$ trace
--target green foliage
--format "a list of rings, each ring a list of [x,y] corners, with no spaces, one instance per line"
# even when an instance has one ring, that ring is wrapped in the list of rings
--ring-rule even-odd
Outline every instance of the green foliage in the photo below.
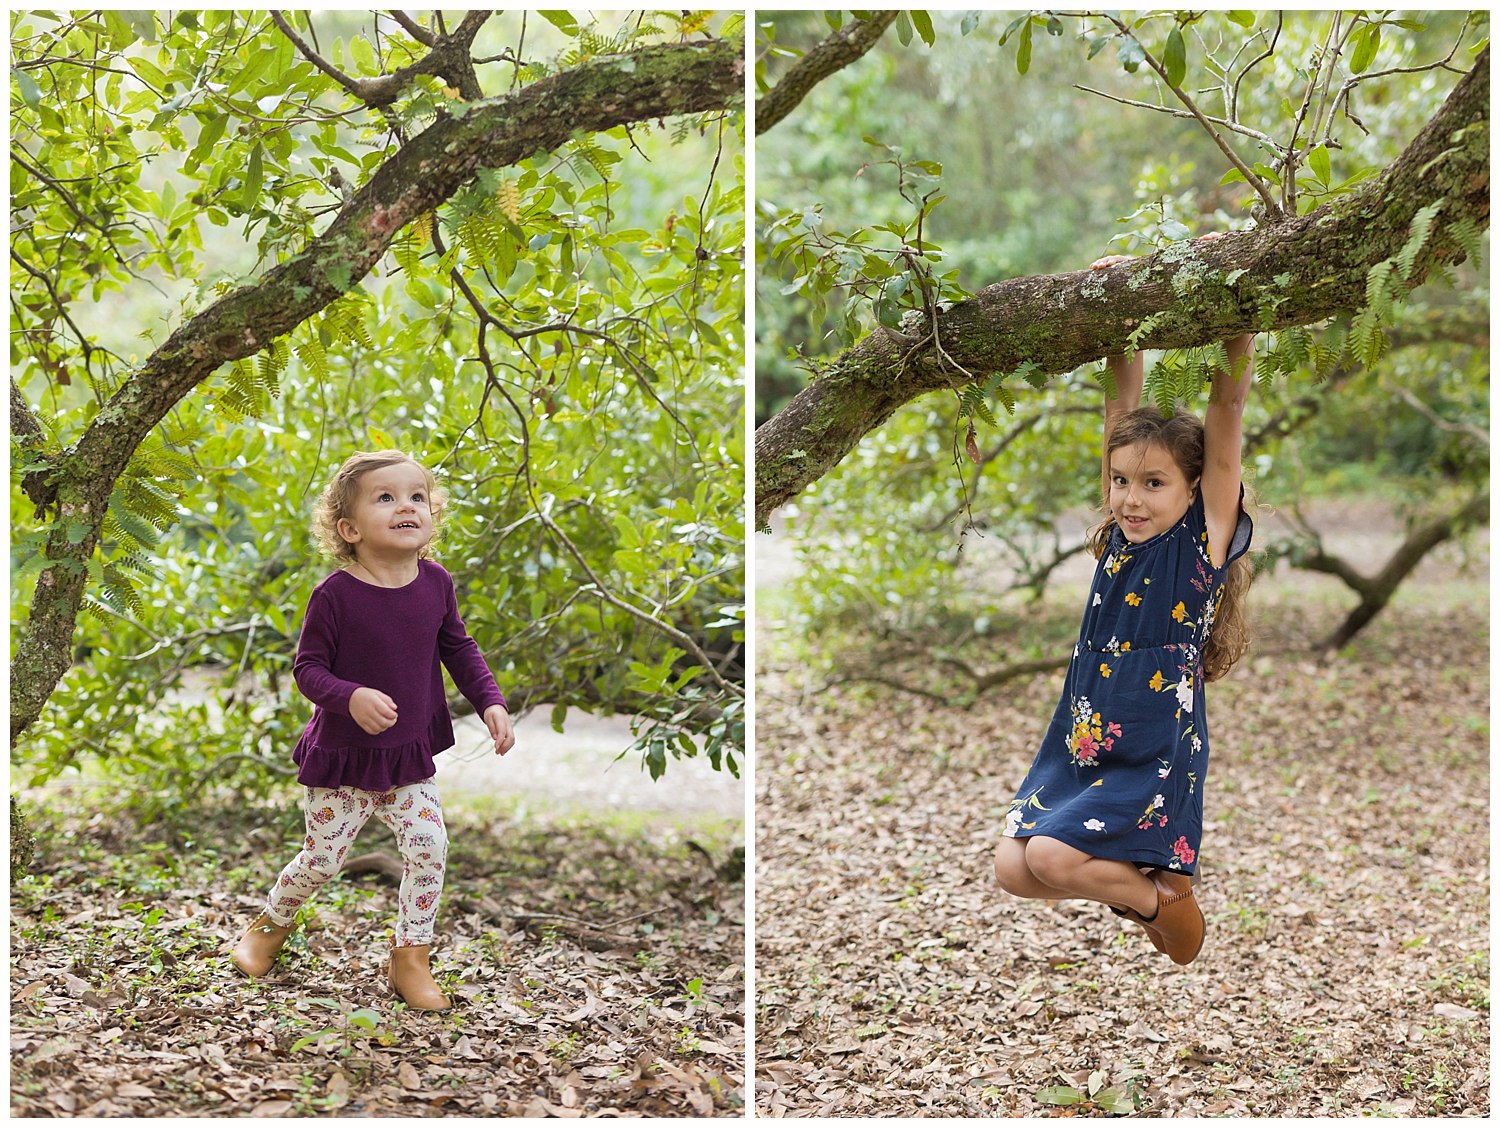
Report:
[[[937,50],[908,50],[890,41],[816,87],[795,113],[758,140],[757,418],[766,419],[843,346],[882,325],[919,340],[926,331],[896,238],[911,242],[919,202],[936,190],[942,203],[922,216],[923,248],[938,247],[955,296],[1010,277],[1081,269],[1104,251],[1152,252],[1204,233],[1251,225],[1261,200],[1197,124],[1119,102],[1170,99],[1145,59],[1148,50],[1211,117],[1231,118],[1253,133],[1224,133],[1248,164],[1301,212],[1350,193],[1389,164],[1434,111],[1455,77],[1438,71],[1375,78],[1386,65],[1427,66],[1485,34],[1484,15],[1431,12],[1422,26],[1373,13],[1147,12],[1077,15],[933,11]],[[1011,636],[995,637],[994,664],[1030,653],[1024,611],[1080,541],[1098,497],[1101,391],[1116,391],[1099,363],[1050,381],[1005,372],[905,406],[803,495],[786,515],[798,569],[777,603],[778,638],[804,637],[809,661],[837,661],[875,639],[989,639],[1004,611],[1024,619]],[[1413,345],[1414,324],[1485,306],[1482,228],[1471,220],[1444,229],[1469,262],[1452,276],[1458,293],[1426,299],[1409,291],[1413,266],[1446,216],[1419,215],[1400,253],[1370,277],[1367,309],[1331,323],[1258,334],[1255,390],[1246,413],[1247,433],[1267,429],[1247,467],[1259,496],[1286,505],[1325,489],[1351,489],[1348,467],[1378,465],[1414,518],[1484,480],[1485,452],[1454,428],[1486,425],[1487,365],[1469,330]],[[1148,355],[1146,402],[1203,413],[1210,374],[1227,359],[1217,346]],[[1347,55],[1313,73],[1334,22],[1353,44],[1379,32],[1376,54],[1348,102],[1363,129],[1341,111],[1308,130],[1320,97],[1331,103],[1351,78]],[[822,23],[795,12],[759,21],[764,81],[770,85],[780,62],[823,35]],[[1176,284],[1226,302],[1239,302],[1238,270],[1217,278],[1183,269]],[[919,192],[901,191],[912,153],[934,166]],[[996,39],[1017,53],[1024,80],[994,62]],[[1141,345],[1163,322],[1153,315],[1132,328],[1131,346]],[[957,444],[971,428],[983,466],[964,460]],[[1269,331],[1279,302],[1273,294],[1252,314]],[[1396,398],[1400,388],[1432,410],[1441,424]],[[1236,86],[1232,77],[1274,43],[1276,48]],[[1297,124],[1302,96],[1316,77],[1312,105]]]
[[[642,755],[655,769],[658,747],[736,768],[742,758],[743,538],[743,134],[739,115],[587,135],[505,170],[484,170],[451,202],[408,227],[376,270],[287,336],[213,375],[139,447],[113,494],[75,642],[79,659],[13,757],[38,779],[97,759],[147,793],[168,779],[174,786],[149,801],[180,806],[202,787],[253,788],[281,775],[309,709],[287,677],[303,606],[330,563],[318,559],[307,528],[312,502],[337,465],[353,450],[398,447],[425,461],[453,496],[438,555],[457,580],[465,621],[513,703],[632,714]],[[13,255],[37,269],[15,288],[12,374],[43,430],[40,449],[13,448],[12,624],[24,623],[54,512],[37,513],[20,491],[20,471],[75,440],[128,373],[179,324],[299,250],[343,202],[336,179],[357,185],[398,150],[397,129],[415,131],[454,101],[439,79],[420,75],[386,113],[359,108],[332,79],[303,60],[262,12],[13,14]],[[481,84],[495,93],[599,53],[621,54],[664,37],[734,34],[743,17],[711,12],[666,12],[618,22],[533,20],[522,39],[520,12],[492,16],[474,53],[525,55],[527,64],[480,66]],[[311,17],[329,61],[355,75],[388,74],[426,51],[382,18],[320,11]]]

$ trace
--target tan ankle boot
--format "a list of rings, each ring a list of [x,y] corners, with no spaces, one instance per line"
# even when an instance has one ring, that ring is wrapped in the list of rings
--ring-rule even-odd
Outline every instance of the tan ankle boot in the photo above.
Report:
[[[390,954],[389,979],[392,990],[414,1010],[446,1010],[451,1002],[440,990],[431,974],[429,962],[430,945],[393,947]]]
[[[249,977],[260,977],[266,975],[273,965],[277,953],[293,929],[294,925],[277,926],[266,913],[262,912],[251,925],[232,951],[232,960],[237,968]]]

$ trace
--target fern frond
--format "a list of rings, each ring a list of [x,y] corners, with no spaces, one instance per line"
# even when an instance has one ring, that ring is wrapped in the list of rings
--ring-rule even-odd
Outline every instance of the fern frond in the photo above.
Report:
[[[976,383],[970,383],[958,391],[960,417],[977,418],[992,426],[997,425],[997,421],[986,400],[986,388]]]
[[[1039,390],[1045,387],[1049,379],[1048,375],[1037,362],[1027,360],[1009,378],[1013,380],[1018,379],[1023,380],[1032,387]]]
[[[1118,388],[1112,371],[1108,365],[1102,365],[1100,369],[1094,376],[1094,380],[1102,389],[1107,399],[1113,400],[1118,398]]]
[[[1480,229],[1471,217],[1465,216],[1450,223],[1446,230],[1447,237],[1462,250],[1467,260],[1477,268],[1482,257],[1482,242]]]
[[[1439,199],[1421,209],[1413,218],[1408,239],[1396,256],[1397,265],[1403,280],[1410,281],[1416,258],[1429,237],[1434,220],[1443,207],[1444,201]]]

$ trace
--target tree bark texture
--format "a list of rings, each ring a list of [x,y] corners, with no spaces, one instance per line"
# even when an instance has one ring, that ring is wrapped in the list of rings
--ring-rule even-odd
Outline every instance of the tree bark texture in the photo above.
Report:
[[[765,529],[770,515],[843,459],[866,434],[883,424],[899,407],[928,392],[955,387],[1033,362],[1048,374],[1066,372],[1099,357],[1140,349],[1195,348],[1245,332],[1309,324],[1364,305],[1369,271],[1407,244],[1415,214],[1433,202],[1443,205],[1407,281],[1414,288],[1434,265],[1461,262],[1464,254],[1447,229],[1462,218],[1486,228],[1489,214],[1489,56],[1487,47],[1429,122],[1393,164],[1361,190],[1299,217],[1215,240],[1176,243],[1156,254],[1108,269],[1009,279],[989,286],[910,333],[927,340],[915,347],[877,331],[841,354],[784,408],[757,430],[755,454],[756,526]],[[1151,326],[1132,343],[1131,337],[1149,317]],[[950,365],[931,342],[935,331]]]
[[[901,12],[897,10],[873,11],[867,19],[857,19],[837,30],[809,51],[790,68],[779,83],[756,102],[754,132],[757,137],[783,120],[819,82],[856,61],[873,48]]]
[[[622,55],[599,57],[507,96],[453,104],[446,116],[393,154],[349,200],[326,230],[296,255],[270,269],[258,282],[232,291],[180,327],[120,387],[73,446],[55,457],[45,478],[33,477],[32,501],[57,510],[46,553],[50,564],[39,576],[26,629],[11,667],[11,737],[13,741],[33,722],[71,663],[71,642],[86,583],[86,566],[96,547],[111,490],[139,444],[165,415],[223,364],[255,354],[333,302],[363,279],[407,224],[439,206],[484,169],[505,167],[561,145],[578,132],[599,132],[626,124],[732,107],[743,99],[743,43],[736,40],[648,47]]]

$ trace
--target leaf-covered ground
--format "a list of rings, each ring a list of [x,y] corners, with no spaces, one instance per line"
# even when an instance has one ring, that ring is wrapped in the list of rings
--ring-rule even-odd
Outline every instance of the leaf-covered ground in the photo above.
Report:
[[[271,976],[253,983],[236,973],[226,956],[301,833],[285,810],[203,810],[194,829],[134,826],[119,816],[65,819],[42,826],[36,875],[21,882],[11,896],[12,1116],[423,1116],[558,1115],[739,1116],[744,1106],[743,866],[736,824],[694,833],[656,824],[450,816],[450,874],[434,952],[435,972],[458,1006],[441,1016],[410,1011],[383,992],[384,952],[394,914],[395,888],[377,875],[338,878],[323,890]],[[371,821],[359,849],[389,849],[389,835]]]
[[[1410,589],[1344,653],[1323,664],[1302,649],[1334,624],[1348,596],[1317,585],[1260,584],[1254,596],[1260,643],[1245,664],[1209,690],[1214,740],[1198,894],[1211,930],[1201,959],[1183,970],[1155,953],[1141,932],[1089,902],[1020,902],[993,889],[990,859],[1005,809],[1055,705],[1060,673],[994,690],[968,712],[881,687],[845,685],[825,690],[763,633],[759,651],[773,660],[757,681],[756,1108],[762,1115],[1102,1115],[1097,1102],[1063,1108],[1040,1099],[1047,1090],[1115,1091],[1150,1116],[1487,1115],[1489,1110],[1488,877],[1488,643],[1486,585],[1473,579]],[[1042,612],[1065,637],[1078,609],[1061,601]]]

